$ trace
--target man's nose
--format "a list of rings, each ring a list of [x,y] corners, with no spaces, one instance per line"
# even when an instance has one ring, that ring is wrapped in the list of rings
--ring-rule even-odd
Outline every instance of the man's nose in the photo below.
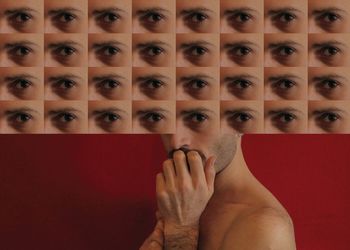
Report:
[[[175,134],[171,134],[170,137],[170,147],[174,149],[176,148],[185,147],[190,147],[191,143],[191,139],[190,134],[186,129],[181,127],[182,126],[177,126],[177,129]]]

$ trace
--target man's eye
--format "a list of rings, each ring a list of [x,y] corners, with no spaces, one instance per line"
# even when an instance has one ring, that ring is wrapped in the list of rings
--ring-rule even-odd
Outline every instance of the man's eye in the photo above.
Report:
[[[195,30],[199,27],[196,27],[200,25],[204,22],[209,19],[209,16],[203,12],[195,11],[184,16],[184,23],[190,28]]]
[[[327,79],[322,81],[321,81],[315,85],[317,86],[315,87],[319,88],[328,89],[328,90],[337,88],[340,84],[340,82],[336,80],[332,79]]]
[[[103,13],[96,17],[96,21],[107,24],[112,24],[118,20],[121,19],[121,16],[118,14],[111,11],[107,11]]]
[[[277,81],[272,84],[272,87],[278,89],[286,90],[290,89],[296,85],[297,84],[293,81],[289,79],[281,79]]]
[[[240,11],[234,14],[230,17],[229,18],[229,22],[230,20],[233,24],[233,22],[240,25],[244,24],[250,20],[254,19],[252,18],[254,17],[250,14],[242,11]]]
[[[165,52],[165,51],[162,47],[154,45],[149,45],[151,46],[148,46],[144,48],[140,51],[142,55],[146,56],[147,57],[156,57]]]
[[[198,78],[199,79],[193,79],[189,81],[184,85],[186,88],[193,89],[197,90],[202,89],[209,85],[207,81],[203,80]]]
[[[189,122],[198,123],[202,123],[207,120],[208,120],[209,117],[205,114],[199,113],[193,113],[189,115],[186,120]]]
[[[234,122],[240,123],[244,123],[254,118],[253,117],[251,114],[244,112],[236,112],[230,117],[228,118]]]
[[[28,80],[23,78],[18,78],[20,79],[17,79],[10,83],[11,87],[17,89],[21,90],[24,89],[28,88],[34,84],[32,82]]]
[[[165,119],[165,116],[160,113],[154,112],[151,112],[147,113],[143,116],[141,118],[142,121],[152,123],[157,123],[162,120]]]
[[[97,50],[96,53],[100,55],[110,57],[114,56],[122,51],[121,50],[121,49],[115,46],[107,45],[108,46],[104,46]]]
[[[116,88],[122,84],[118,81],[113,79],[103,79],[105,80],[100,81],[97,86],[100,88],[108,90]]]
[[[9,121],[15,125],[17,124],[17,125],[26,123],[34,118],[33,117],[33,116],[28,113],[24,112],[18,112],[14,114],[9,117]]]
[[[230,55],[237,57],[242,57],[246,56],[254,51],[253,50],[253,49],[247,46],[242,45],[238,45],[234,47],[228,51]]]
[[[342,16],[336,13],[332,12],[326,12],[316,17],[317,22],[318,21],[322,26],[322,24],[327,25],[333,24],[335,22],[342,19]]]
[[[297,119],[296,115],[292,114],[294,113],[283,112],[278,114],[277,114],[273,117],[273,121],[279,123],[286,124],[290,123],[295,120]]]
[[[112,112],[106,112],[102,114],[97,118],[97,119],[102,122],[110,124],[116,122],[116,121],[121,119],[121,116],[119,114]]]
[[[157,89],[165,85],[166,84],[162,81],[157,79],[149,79],[145,81],[140,84],[141,88],[148,89]]]
[[[139,21],[145,25],[154,25],[163,20],[166,19],[166,16],[158,12],[153,11],[149,11],[151,12],[146,13],[140,17]]]
[[[74,47],[66,45],[61,45],[63,46],[60,46],[54,49],[53,52],[55,55],[64,57],[68,57],[76,53],[77,51],[78,50],[74,48]]]
[[[76,86],[77,84],[74,80],[63,78],[64,79],[57,80],[53,85],[53,87],[60,89],[67,90],[72,88]]]
[[[55,116],[53,118],[55,122],[64,123],[64,124],[69,123],[77,119],[78,118],[74,113],[70,112],[61,112],[59,113]]]
[[[273,22],[277,23],[276,24],[276,25],[283,24],[288,24],[297,19],[297,16],[295,14],[287,12],[284,12],[277,14],[273,17],[272,18]]]
[[[34,18],[33,17],[31,14],[24,12],[18,12],[16,13],[12,14],[14,15],[9,16],[9,20],[11,23],[20,25],[24,24],[30,20]]]
[[[319,122],[329,123],[333,123],[340,119],[341,118],[340,115],[334,112],[325,112],[321,114],[316,118]]]
[[[33,52],[33,49],[29,48],[31,47],[21,45],[17,45],[19,46],[16,46],[9,50],[9,53],[14,56],[20,57],[24,57],[28,55]]]
[[[200,57],[204,55],[210,51],[206,48],[206,47],[198,45],[194,45],[192,46],[191,46],[184,51],[187,56],[198,57]]]
[[[77,19],[78,17],[74,14],[70,12],[62,12],[54,16],[53,15],[53,20],[56,24],[57,23],[67,24]]]
[[[284,57],[288,57],[292,55],[297,51],[295,47],[284,45],[280,45],[282,46],[279,46],[272,51],[272,53],[276,56]]]
[[[327,46],[324,46],[317,50],[316,52],[319,56],[326,57],[332,57],[336,55],[341,52],[340,48],[339,48],[335,46],[329,45],[325,45]]]
[[[229,84],[229,87],[234,87],[236,89],[246,89],[254,84],[250,81],[245,79],[237,79],[233,81]]]

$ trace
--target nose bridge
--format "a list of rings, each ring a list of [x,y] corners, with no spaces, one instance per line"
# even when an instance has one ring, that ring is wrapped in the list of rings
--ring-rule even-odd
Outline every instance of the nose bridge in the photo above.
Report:
[[[181,122],[177,122],[176,133],[171,135],[170,140],[170,147],[174,149],[179,148],[186,145],[189,146],[190,146],[191,142],[191,139],[189,131]]]

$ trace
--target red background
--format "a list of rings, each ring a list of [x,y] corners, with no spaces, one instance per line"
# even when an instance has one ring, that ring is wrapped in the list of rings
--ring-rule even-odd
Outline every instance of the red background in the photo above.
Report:
[[[160,169],[165,156],[159,135],[76,135],[51,135],[28,136],[2,135],[0,139],[0,249],[5,250],[42,250],[96,250],[137,249],[154,226],[155,196],[155,175]],[[298,249],[313,250],[348,250],[350,243],[349,231],[350,223],[350,186],[348,182],[350,175],[350,135],[244,135],[243,148],[249,168],[261,182],[271,190],[287,209],[294,220]]]

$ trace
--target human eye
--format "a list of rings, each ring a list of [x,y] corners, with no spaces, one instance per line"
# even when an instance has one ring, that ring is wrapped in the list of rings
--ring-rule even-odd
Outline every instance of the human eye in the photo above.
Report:
[[[251,112],[242,110],[233,110],[231,111],[227,111],[225,117],[226,115],[226,121],[228,125],[236,131],[240,133],[249,133],[251,129],[251,124],[255,121],[255,117]]]
[[[342,130],[342,125],[344,117],[343,116],[340,111],[331,109],[327,109],[325,110],[320,110],[315,112],[314,116],[315,124],[321,129],[326,132],[333,133],[340,133]]]
[[[340,63],[341,59],[342,56],[344,52],[338,44],[339,43],[335,43],[329,42],[331,43],[325,43],[314,45],[314,53],[318,60],[329,66],[336,66]]]
[[[123,87],[123,83],[121,77],[112,75],[109,75],[105,76],[101,76],[93,77],[92,82],[93,80],[94,87],[97,93],[101,94],[103,96],[108,99],[115,99],[115,96],[119,90],[119,89]]]
[[[234,29],[239,32],[244,32],[246,33],[251,32],[255,30],[256,22],[256,18],[255,11],[251,9],[247,8],[240,8],[238,9],[226,10],[224,13],[224,17],[226,18],[226,22]]]
[[[29,8],[21,8],[19,9],[8,10],[4,12],[7,17],[7,20],[10,25],[11,26],[18,31],[23,32],[32,32],[34,28],[35,24],[35,17],[34,10],[33,10]]]
[[[31,89],[35,88],[35,84],[32,78],[33,77],[23,75],[23,76],[6,77],[4,82],[7,82],[7,87],[10,93],[20,99],[30,99],[31,95]]]
[[[54,26],[61,31],[69,33],[77,32],[78,30],[79,23],[81,18],[79,16],[79,10],[78,10],[71,8],[67,8],[65,9],[61,9],[53,10],[49,11],[49,17],[50,15],[52,25]]]
[[[55,44],[49,45],[50,52],[55,60],[61,64],[67,66],[74,66],[75,64],[75,60],[79,53],[78,47],[70,43],[58,43],[60,44]]]
[[[101,128],[103,130],[107,132],[116,132],[118,128],[118,124],[122,122],[123,118],[122,116],[115,111],[109,110],[111,111],[106,110],[106,111],[97,112],[100,113],[96,115],[94,119],[97,126]]]
[[[229,93],[230,93],[240,99],[248,99],[249,97],[250,91],[253,90],[256,84],[253,80],[246,76],[242,75],[243,76],[238,76],[226,77],[224,81],[224,82]]]
[[[205,92],[209,88],[211,84],[210,83],[205,77],[201,76],[192,76],[188,77],[184,77],[180,80],[183,82],[183,87],[184,91],[194,98],[197,99],[202,99],[203,95],[205,95],[204,91]]]
[[[270,117],[273,126],[282,132],[287,133],[293,132],[296,123],[299,119],[299,117],[294,113],[290,111],[277,111]]]
[[[156,98],[161,97],[160,94],[162,89],[166,88],[166,87],[168,84],[163,80],[159,77],[155,76],[146,76],[144,77],[139,77],[141,78],[137,79],[138,85],[139,88],[142,93],[151,98],[158,99]]]
[[[316,77],[313,79],[314,85],[316,92],[328,99],[336,99],[344,84],[343,83],[339,77],[335,76],[325,76],[323,77]]]
[[[19,43],[7,44],[6,43],[5,48],[8,55],[11,60],[17,64],[23,66],[27,66],[32,65],[32,64],[29,59],[30,59],[34,56],[36,51],[35,50],[33,45],[29,43],[23,42],[17,42]]]
[[[164,9],[160,8],[151,8],[153,9],[149,9],[141,10],[137,11],[137,16],[139,24],[149,31],[154,32],[165,32],[166,30],[167,23],[169,18],[167,13],[168,11]]]
[[[235,43],[231,44],[226,44],[224,47],[228,58],[235,63],[241,66],[251,66],[253,63],[253,55],[257,53],[256,52],[252,45],[245,43]]]
[[[327,32],[341,32],[342,26],[343,21],[344,17],[341,10],[333,8],[329,8],[331,9],[315,10],[313,13],[313,18],[315,19],[316,25],[317,25],[322,29]]]
[[[298,83],[293,77],[287,76],[279,76],[275,77],[271,77],[269,80],[272,91],[280,97],[284,99],[293,99],[294,95],[293,96],[294,92],[293,91],[298,88],[299,84]]]
[[[30,128],[33,124],[34,120],[34,117],[30,112],[18,110],[19,111],[8,112],[7,121],[9,125],[10,126],[17,131],[22,133],[29,132],[30,132]]]
[[[165,54],[167,54],[167,51],[164,46],[161,45],[157,43],[148,43],[143,45],[137,46],[139,47],[139,51],[138,52],[140,56],[144,61],[153,66],[158,66],[162,65],[165,57]]]
[[[159,132],[161,131],[165,121],[167,120],[167,117],[162,112],[154,111],[145,111],[144,113],[139,116],[138,120],[139,120],[140,125],[146,129],[151,132]]]
[[[76,112],[67,110],[60,110],[62,111],[57,111],[52,114],[50,118],[52,125],[56,128],[62,132],[67,132],[65,133],[74,132],[75,129],[77,125],[79,118],[78,114]]]
[[[122,20],[123,19],[119,9],[115,9],[111,8],[112,9],[98,10],[93,11],[93,14],[96,24],[104,30],[108,32],[113,32],[117,30],[118,29],[118,25]]]
[[[183,50],[182,52],[184,56],[184,58],[190,62],[191,63],[198,66],[202,66],[206,64],[205,60],[206,56],[210,54],[211,52],[208,45],[207,47],[205,44],[197,43],[192,43],[182,46]]]
[[[272,49],[270,51],[272,58],[279,63],[285,66],[292,66],[296,64],[296,58],[299,53],[299,51],[296,46],[291,44],[285,43],[280,43],[282,44],[277,44],[269,47]]]
[[[69,76],[56,76],[58,77],[53,77],[49,79],[50,85],[51,90],[56,94],[61,97],[65,99],[74,99],[75,93],[79,88],[79,84],[75,77]]]
[[[286,9],[273,10],[269,11],[269,15],[271,20],[271,22],[275,27],[281,31],[286,32],[297,32],[298,30],[298,24],[300,17],[299,15],[300,11],[296,9],[292,8],[284,8]]]
[[[205,129],[206,126],[210,119],[209,115],[203,112],[197,111],[199,112],[190,112],[189,114],[185,115],[183,119],[185,123],[186,126],[195,131],[199,131],[200,130]]]
[[[181,14],[183,22],[187,27],[196,32],[206,32],[207,30],[208,25],[207,25],[211,18],[209,12],[209,10],[204,8],[196,8],[194,9],[190,9],[181,11],[180,15]]]

